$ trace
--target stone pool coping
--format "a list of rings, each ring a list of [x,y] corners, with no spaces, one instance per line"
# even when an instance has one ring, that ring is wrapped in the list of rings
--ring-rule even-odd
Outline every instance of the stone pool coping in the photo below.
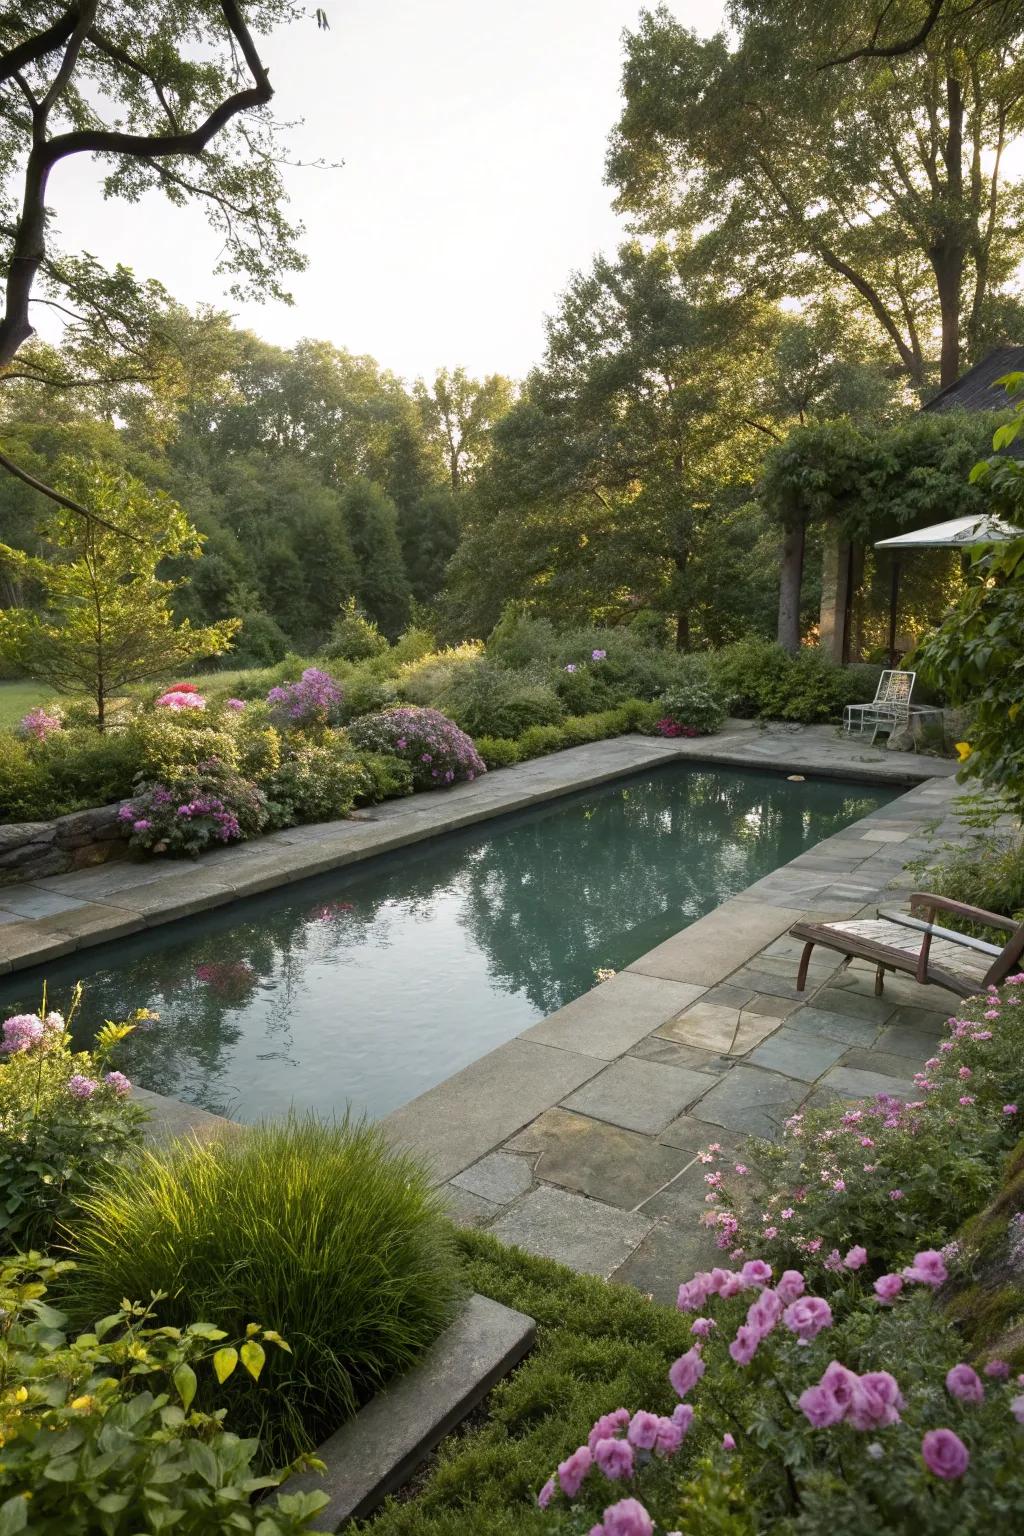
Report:
[[[0,888],[0,974],[31,967],[74,952],[356,862],[443,833],[473,825],[668,762],[685,761],[840,778],[900,786],[955,774],[956,764],[911,753],[891,753],[838,733],[834,727],[770,725],[731,720],[714,736],[670,741],[633,735],[611,738],[492,772],[474,782],[385,803],[344,820],[291,829],[210,853],[191,866],[180,861],[125,861]]]

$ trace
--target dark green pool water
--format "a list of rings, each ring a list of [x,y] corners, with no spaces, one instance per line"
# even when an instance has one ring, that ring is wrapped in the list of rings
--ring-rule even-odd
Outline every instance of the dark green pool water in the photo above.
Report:
[[[77,978],[86,984],[76,1035],[84,1044],[99,1024],[147,1005],[161,1016],[123,1046],[117,1064],[140,1085],[246,1120],[296,1106],[382,1116],[593,986],[597,968],[619,969],[758,878],[892,797],[887,790],[825,780],[793,783],[777,775],[676,765],[655,770],[332,874],[72,957],[46,968],[52,1006],[61,1006]],[[37,1007],[43,973],[22,971],[0,987],[0,1017]]]

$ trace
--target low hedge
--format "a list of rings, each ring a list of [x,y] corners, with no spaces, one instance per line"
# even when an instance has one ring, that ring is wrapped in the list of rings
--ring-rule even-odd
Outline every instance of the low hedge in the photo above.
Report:
[[[558,724],[531,726],[516,738],[481,736],[476,739],[477,749],[488,769],[507,767],[526,760],[575,746],[633,732],[653,733],[663,712],[661,705],[640,700],[632,700],[615,708],[584,715],[570,716]]]

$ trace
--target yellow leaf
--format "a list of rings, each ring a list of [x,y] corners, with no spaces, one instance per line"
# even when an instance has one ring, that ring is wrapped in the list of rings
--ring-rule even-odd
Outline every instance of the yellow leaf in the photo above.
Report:
[[[958,756],[958,760],[962,763],[968,759],[972,751],[970,744],[966,742],[957,742],[955,745]]]
[[[233,1347],[222,1347],[215,1352],[212,1358],[213,1367],[219,1384],[221,1384],[232,1374],[238,1362],[238,1351]]]
[[[240,1356],[244,1366],[254,1380],[258,1380],[265,1361],[265,1352],[261,1345],[252,1340],[248,1340],[241,1345]]]

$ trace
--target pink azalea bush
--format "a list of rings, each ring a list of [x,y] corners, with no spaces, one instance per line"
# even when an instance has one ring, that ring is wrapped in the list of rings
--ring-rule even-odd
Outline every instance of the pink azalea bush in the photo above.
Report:
[[[201,712],[206,710],[206,700],[195,684],[175,684],[155,700],[155,707],[176,714],[192,711]]]
[[[26,739],[43,742],[52,734],[63,729],[64,719],[62,712],[54,706],[49,707],[37,706],[25,714],[19,722],[18,734]]]
[[[137,794],[119,809],[118,818],[133,847],[150,853],[197,857],[204,849],[233,842],[260,832],[267,821],[266,799],[261,790],[216,759],[208,759],[193,770],[181,773],[173,782],[140,784]]]
[[[903,1294],[896,1305],[881,1306],[862,1273],[871,1257],[857,1244],[852,1265],[842,1265],[843,1289],[829,1300],[811,1293],[809,1277],[796,1269],[777,1274],[763,1258],[696,1274],[679,1289],[679,1307],[688,1314],[700,1308],[715,1325],[667,1368],[668,1379],[681,1401],[670,1416],[619,1407],[597,1419],[585,1443],[560,1462],[536,1498],[556,1529],[601,1536],[650,1536],[660,1533],[796,1536],[882,1531],[902,1536],[939,1528],[971,1533],[1018,1528],[1024,1519],[1024,1480],[1017,1471],[1024,1448],[1024,1395],[1006,1370],[986,1370],[985,1381],[969,1363],[950,1356],[956,1341],[932,1295],[942,1256],[922,1249],[907,1267]]]
[[[777,1266],[823,1267],[831,1273],[851,1264],[849,1250],[869,1254],[872,1273],[883,1278],[884,1301],[897,1296],[899,1273],[910,1251],[941,1246],[950,1232],[982,1205],[997,1183],[1002,1158],[1022,1134],[1018,1103],[1024,1103],[1024,972],[1000,988],[962,1001],[948,1022],[947,1035],[915,1080],[915,1097],[906,1101],[885,1094],[855,1106],[837,1105],[790,1118],[781,1146],[752,1142],[737,1168],[716,1149],[701,1154],[709,1168],[706,1218],[724,1252],[755,1246]]]
[[[356,718],[349,726],[349,735],[357,747],[401,758],[412,766],[414,788],[419,789],[443,788],[460,781],[471,781],[486,771],[485,765],[469,736],[436,709],[403,706]]]

